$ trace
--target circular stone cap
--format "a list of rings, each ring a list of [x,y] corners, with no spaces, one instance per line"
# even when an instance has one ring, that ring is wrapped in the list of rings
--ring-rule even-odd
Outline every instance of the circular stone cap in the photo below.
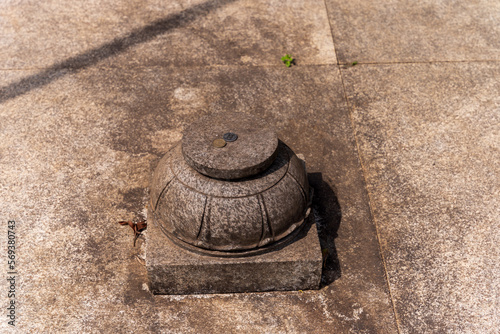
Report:
[[[220,113],[205,117],[194,123],[184,131],[182,142],[182,150],[185,161],[198,172],[214,178],[225,179],[239,179],[257,174],[267,169],[273,162],[277,154],[278,140],[276,132],[267,126],[265,121],[249,114],[241,113]],[[214,145],[222,141],[226,141],[226,145]]]

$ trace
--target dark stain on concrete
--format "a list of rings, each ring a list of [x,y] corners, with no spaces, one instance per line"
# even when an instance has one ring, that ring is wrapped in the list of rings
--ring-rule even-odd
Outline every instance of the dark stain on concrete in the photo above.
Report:
[[[145,205],[144,201],[145,201],[146,192],[146,188],[137,187],[139,188],[132,188],[125,191],[121,192],[123,199],[117,206],[118,209],[123,209],[129,212],[132,212],[136,218],[141,220],[145,219],[142,213]]]
[[[88,210],[78,209],[73,211],[75,212],[71,215],[72,223],[76,226],[80,228],[84,231],[89,229],[89,224],[91,220]]]

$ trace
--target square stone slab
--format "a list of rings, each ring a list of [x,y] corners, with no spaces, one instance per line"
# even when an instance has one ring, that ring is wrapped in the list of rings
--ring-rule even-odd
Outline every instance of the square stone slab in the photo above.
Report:
[[[398,333],[365,185],[337,66],[255,67],[164,68],[133,67],[117,62],[114,67],[90,67],[77,72],[58,71],[50,83],[35,81],[27,92],[0,103],[0,150],[1,178],[7,182],[0,189],[0,209],[3,218],[17,220],[20,251],[18,303],[20,312],[16,329],[22,333],[112,331],[151,333],[326,333]],[[133,231],[127,226],[120,226],[117,221],[139,219],[148,200],[149,178],[159,159],[180,138],[185,126],[211,111],[229,110],[247,112],[265,119],[278,130],[278,135],[298,154],[303,153],[308,166],[310,184],[316,190],[313,202],[322,249],[330,249],[323,271],[323,288],[319,290],[197,295],[152,295],[148,290],[146,268],[143,264],[142,237],[133,248]],[[0,71],[0,80],[6,85],[31,75],[37,75],[38,71]],[[8,322],[0,322],[0,333],[8,332]],[[0,288],[6,291],[8,283],[5,279]]]
[[[368,1],[357,0],[353,1],[326,0],[336,50],[339,63],[351,63],[356,61],[360,63],[385,62],[460,61],[496,60],[500,59],[500,27],[498,23],[500,18],[500,2],[484,0],[470,1],[411,1],[407,0],[389,1],[382,0]]]
[[[146,264],[150,290],[155,294],[188,294],[211,293],[248,292],[283,290],[297,290],[318,289],[320,285],[322,269],[322,255],[315,222],[312,213],[308,218],[304,227],[294,241],[280,249],[263,254],[253,256],[237,258],[223,258],[197,254],[182,248],[172,242],[151,219],[148,229],[146,248]]]
[[[401,333],[497,333],[500,326],[500,247],[500,185],[499,181],[500,169],[500,95],[500,63],[471,63],[374,65],[357,66],[343,71],[349,101],[352,108],[352,113],[374,214],[378,229],[392,295]]]

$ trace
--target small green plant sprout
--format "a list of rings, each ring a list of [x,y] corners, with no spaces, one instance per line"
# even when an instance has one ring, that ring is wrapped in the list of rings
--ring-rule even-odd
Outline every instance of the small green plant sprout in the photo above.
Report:
[[[293,65],[295,60],[291,55],[287,54],[286,55],[281,58],[281,59],[287,67],[291,67],[292,63]]]
[[[350,64],[353,66],[354,66],[358,64],[358,61],[355,61]]]

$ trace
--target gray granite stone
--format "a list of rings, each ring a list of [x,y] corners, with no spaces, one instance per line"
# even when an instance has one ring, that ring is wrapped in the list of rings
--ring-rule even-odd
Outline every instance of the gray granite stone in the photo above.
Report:
[[[265,171],[257,176],[235,180],[229,182],[204,176],[192,169],[186,162],[181,154],[177,154],[172,157],[170,164],[171,168],[179,181],[187,186],[207,195],[218,197],[242,197],[265,191],[280,181],[289,169],[290,161],[290,156],[294,154],[282,144],[272,165]]]
[[[280,249],[264,254],[241,258],[222,258],[195,254],[172,243],[160,230],[153,220],[149,228],[146,249],[146,263],[148,274],[150,290],[156,294],[186,294],[243,292],[281,290],[295,290],[318,289],[320,284],[323,261],[315,222],[311,219],[296,240]]]
[[[198,172],[211,177],[223,179],[237,179],[252,176],[266,170],[273,162],[277,154],[278,144],[278,138],[276,132],[268,126],[266,122],[254,116],[243,113],[220,113],[207,116],[192,124],[183,132],[182,149],[184,158],[188,164]],[[227,141],[222,138],[227,134],[231,134],[233,141]],[[213,145],[216,140],[222,140],[223,147]]]
[[[303,163],[284,143],[280,142],[276,158],[268,170],[249,178],[234,180],[221,180],[205,176],[197,172],[186,163],[179,144],[169,152],[157,167],[152,180],[151,204],[152,212],[163,232],[175,242],[186,243],[185,247],[192,246],[211,251],[255,251],[261,252],[265,249],[255,249],[269,246],[277,242],[282,242],[301,228],[310,205],[309,185]],[[229,256],[237,256],[237,253],[231,252]],[[217,256],[225,256],[222,252]]]

